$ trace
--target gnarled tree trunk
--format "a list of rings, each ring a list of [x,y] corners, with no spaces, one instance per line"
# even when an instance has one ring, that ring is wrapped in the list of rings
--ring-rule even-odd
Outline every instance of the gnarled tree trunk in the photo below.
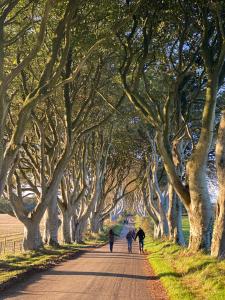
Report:
[[[83,235],[86,228],[87,219],[85,220],[81,220],[76,224],[75,235],[75,239],[76,243],[83,243]]]
[[[154,239],[160,239],[162,237],[161,228],[159,225],[159,224],[154,223],[154,230],[153,235]]]
[[[59,245],[58,238],[58,232],[60,221],[58,215],[58,208],[56,199],[52,199],[48,205],[47,209],[45,213],[45,221],[44,238],[43,236],[44,243],[46,243],[52,246],[57,246]]]
[[[182,205],[173,189],[172,185],[169,185],[169,207],[167,215],[168,217],[169,238],[172,241],[181,245],[185,245],[185,242],[183,234],[182,225]]]
[[[31,220],[33,221],[26,222],[24,229],[23,249],[24,251],[31,250],[37,250],[43,245],[42,242],[40,231],[40,222],[37,220]]]
[[[91,231],[94,233],[98,233],[100,230],[101,217],[101,213],[99,212],[94,212],[92,213],[91,222]]]
[[[225,180],[225,110],[223,110],[219,127],[216,148],[216,157],[217,173],[219,185],[219,193],[216,208],[216,212],[214,228],[212,243],[211,251],[211,255],[216,257],[225,258],[225,186],[224,188]]]
[[[201,158],[197,159],[195,158],[192,162],[188,164],[189,186],[191,201],[188,211],[190,227],[189,249],[194,252],[200,249],[209,249],[211,241],[210,240],[210,228],[212,217],[212,207],[209,196],[206,179],[206,163],[207,162],[203,163]]]
[[[71,225],[72,227],[71,222],[71,214],[67,210],[63,212],[62,217],[62,228],[63,242],[68,244],[72,243],[72,238]]]

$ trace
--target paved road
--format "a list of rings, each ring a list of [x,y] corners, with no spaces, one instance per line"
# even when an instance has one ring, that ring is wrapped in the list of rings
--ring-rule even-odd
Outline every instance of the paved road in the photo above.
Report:
[[[133,254],[128,254],[126,241],[124,237],[129,229],[129,225],[125,225],[121,234],[121,238],[116,241],[113,253],[109,253],[108,245],[97,249],[93,249],[89,250],[77,258],[63,263],[62,264],[47,271],[35,274],[25,282],[17,285],[9,292],[1,293],[0,299],[34,300],[48,300],[69,299],[90,300],[94,299],[99,300],[128,300],[165,299],[156,297],[150,294],[150,288],[154,281],[158,281],[156,277],[150,275],[145,256],[138,254],[138,250],[137,243],[134,243]]]

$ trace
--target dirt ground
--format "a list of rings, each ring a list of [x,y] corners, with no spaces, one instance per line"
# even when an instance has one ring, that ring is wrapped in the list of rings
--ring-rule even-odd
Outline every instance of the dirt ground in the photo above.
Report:
[[[120,238],[115,242],[113,254],[109,252],[108,245],[100,248],[87,250],[77,258],[66,262],[45,272],[35,274],[24,282],[16,285],[8,291],[1,293],[0,299],[41,300],[75,299],[88,300],[92,299],[105,300],[138,300],[142,299],[163,300],[167,299],[165,292],[158,278],[153,274],[151,269],[148,265],[145,255],[138,253],[137,243],[134,242],[132,255],[127,253],[127,246],[125,236],[130,226],[125,225]]]

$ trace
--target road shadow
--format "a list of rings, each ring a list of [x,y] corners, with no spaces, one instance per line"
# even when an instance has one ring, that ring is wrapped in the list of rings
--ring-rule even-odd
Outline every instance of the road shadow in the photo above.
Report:
[[[109,254],[108,255],[104,255],[100,254],[102,255],[86,255],[85,258],[86,259],[96,258],[99,259],[97,258],[102,259],[108,259],[108,258],[112,259],[110,258],[115,259],[120,259],[133,260],[145,261],[145,258],[143,257],[144,258],[128,256],[127,257],[118,255],[113,255],[113,256]]]
[[[160,278],[157,276],[150,276],[138,275],[117,273],[99,272],[93,272],[87,271],[89,272],[75,271],[62,271],[52,270],[50,275],[55,275],[64,276],[62,275],[71,276],[89,276],[106,277],[125,278],[133,279],[148,280],[157,280]]]
[[[174,272],[164,272],[166,273],[161,273],[157,276],[160,278],[165,277],[174,277],[178,278],[183,277],[183,274],[178,273]]]
[[[46,280],[54,281],[54,276],[72,276],[76,277],[83,276],[104,277],[121,278],[123,278],[147,281],[155,281],[159,280],[159,276],[148,276],[140,275],[126,274],[118,273],[102,272],[80,271],[60,271],[52,269],[48,271],[48,279]],[[40,272],[42,273],[37,273],[32,275],[29,279],[27,278],[23,278],[27,281],[20,281],[19,290],[17,284],[15,284],[11,290],[6,290],[1,292],[0,300],[3,299],[9,299],[16,296],[21,295],[25,295],[28,293],[25,291],[26,287],[39,281],[43,279],[44,273],[45,272]]]

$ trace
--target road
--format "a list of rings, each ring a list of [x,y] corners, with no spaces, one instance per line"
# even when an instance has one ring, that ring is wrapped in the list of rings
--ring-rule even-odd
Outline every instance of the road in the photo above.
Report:
[[[127,246],[125,237],[130,225],[125,225],[121,233],[121,237],[115,242],[113,253],[109,253],[108,245],[95,249],[88,250],[77,258],[63,263],[47,271],[35,274],[30,278],[24,282],[16,285],[8,291],[0,294],[0,299],[34,300],[48,300],[69,299],[90,300],[94,299],[99,300],[127,300],[166,299],[160,291],[162,288],[158,279],[150,272],[145,255],[139,255],[138,250],[137,243],[134,241],[133,254],[127,254]]]

